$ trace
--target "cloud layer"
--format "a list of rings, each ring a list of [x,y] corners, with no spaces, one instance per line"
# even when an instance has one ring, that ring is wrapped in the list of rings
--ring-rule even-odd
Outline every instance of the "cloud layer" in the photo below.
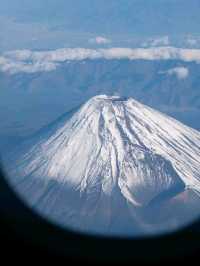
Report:
[[[189,38],[186,40],[187,44],[188,44],[192,46],[196,45],[198,42],[198,40],[193,38]]]
[[[7,72],[11,74],[20,73],[18,72],[32,73],[46,71],[53,71],[64,62],[69,61],[78,60],[76,61],[86,60],[105,59],[110,60],[115,59],[122,60],[120,59],[137,60],[179,60],[187,62],[195,62],[200,63],[200,49],[186,49],[170,47],[156,47],[147,49],[143,48],[137,48],[133,49],[129,48],[121,48],[99,49],[71,48],[67,48],[48,51],[39,51],[21,50],[6,52],[0,56],[0,71]]]
[[[149,47],[164,46],[169,46],[170,44],[170,40],[168,36],[162,36],[160,37],[147,39],[149,40],[147,41],[144,43],[143,42],[143,47],[147,47],[151,46]]]
[[[160,72],[162,74],[174,75],[180,80],[186,79],[188,77],[189,73],[189,72],[188,68],[181,66],[182,67],[177,67],[170,69],[169,70]]]
[[[101,36],[97,36],[97,37],[89,39],[89,42],[93,44],[99,44],[97,45],[103,44],[107,44],[111,43],[111,40],[107,38]]]

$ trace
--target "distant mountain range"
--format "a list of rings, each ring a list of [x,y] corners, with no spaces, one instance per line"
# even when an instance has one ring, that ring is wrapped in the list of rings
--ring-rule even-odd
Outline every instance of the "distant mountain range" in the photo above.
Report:
[[[13,136],[29,135],[33,133],[43,126],[51,122],[63,113],[77,107],[85,101],[98,94],[118,95],[132,97],[141,102],[172,116],[191,127],[200,130],[200,64],[193,62],[186,62],[175,60],[155,61],[139,60],[108,60],[100,59],[96,60],[69,61],[65,62],[59,67],[53,71],[49,72],[33,73],[20,73],[12,75],[6,73],[0,72],[0,117],[1,121],[0,130],[0,135]],[[176,69],[182,69],[186,75],[180,76]]]
[[[53,222],[70,229],[91,233],[96,233],[105,235],[138,236],[161,233],[177,229],[196,218],[200,210],[200,132],[190,128],[175,120],[130,98],[114,96],[99,95],[89,100],[78,109],[64,115],[26,140],[4,158],[5,169],[8,174],[8,179],[12,186],[30,206]]]

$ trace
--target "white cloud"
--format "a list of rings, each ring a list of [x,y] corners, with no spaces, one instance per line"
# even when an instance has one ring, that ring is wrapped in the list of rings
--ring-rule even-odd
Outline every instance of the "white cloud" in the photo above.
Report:
[[[162,37],[151,38],[145,42],[143,43],[143,47],[151,47],[164,46],[168,46],[170,45],[170,41],[168,36],[160,36]]]
[[[197,44],[199,42],[195,39],[193,38],[189,38],[185,41],[191,46],[193,46]]]
[[[45,71],[51,71],[55,69],[64,62],[68,61],[79,60],[79,61],[88,59],[92,60],[97,59],[108,59],[106,60],[116,59],[141,60],[139,59],[148,60],[179,60],[189,62],[193,61],[199,63],[200,63],[200,49],[186,49],[170,47],[153,47],[148,49],[142,48],[121,48],[99,49],[71,48],[67,48],[48,51],[40,51],[20,50],[3,53],[0,57],[0,71],[12,73],[23,72],[31,73]]]
[[[0,71],[5,72],[7,72],[11,74],[14,74],[22,72],[27,73],[46,72],[52,71],[56,69],[58,65],[56,63],[52,62],[39,62],[41,61],[36,62],[32,62],[28,63],[21,61],[16,61],[4,58],[5,57],[0,57]]]
[[[161,45],[165,46],[168,46],[170,44],[169,37],[167,36],[162,36],[164,37],[157,38],[153,40],[152,41],[151,45],[154,46],[163,46]]]
[[[101,36],[97,36],[97,37],[89,39],[90,44],[91,43],[100,45],[101,44],[107,44],[111,43],[111,40],[107,38]]]
[[[170,70],[159,72],[162,74],[175,75],[178,79],[183,80],[181,79],[186,79],[188,77],[189,73],[189,72],[188,68],[184,67],[174,67],[176,68],[168,69]]]

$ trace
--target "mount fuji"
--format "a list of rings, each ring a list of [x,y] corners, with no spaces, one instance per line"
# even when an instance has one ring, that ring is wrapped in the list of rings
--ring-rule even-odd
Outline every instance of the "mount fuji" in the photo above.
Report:
[[[73,230],[95,234],[99,234],[115,236],[140,236],[168,232],[179,228],[190,222],[200,214],[200,133],[165,115],[130,98],[121,98],[117,96],[98,95],[94,97],[77,109],[64,115],[25,141],[4,158],[4,164],[10,184],[29,205],[46,218],[55,223]]]

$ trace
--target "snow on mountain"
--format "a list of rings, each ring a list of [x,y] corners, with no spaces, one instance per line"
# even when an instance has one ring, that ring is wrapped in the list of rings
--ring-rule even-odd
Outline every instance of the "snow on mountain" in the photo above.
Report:
[[[194,218],[193,213],[181,209],[179,195],[188,198],[186,205],[197,215],[198,213],[193,204],[199,203],[200,185],[200,133],[163,114],[148,107],[130,98],[121,98],[117,96],[100,95],[93,98],[71,114],[67,114],[42,130],[33,137],[27,140],[8,156],[5,160],[5,168],[9,174],[9,181],[26,201],[39,212],[58,224],[83,231],[94,233],[121,235],[138,235],[172,230]],[[159,217],[156,223],[151,222],[155,209],[163,214],[155,214]],[[174,203],[173,208],[179,210],[173,214],[170,205]],[[152,208],[152,203],[156,203],[158,207]],[[184,213],[185,220],[181,218],[182,212]],[[168,215],[164,220],[163,216]]]

